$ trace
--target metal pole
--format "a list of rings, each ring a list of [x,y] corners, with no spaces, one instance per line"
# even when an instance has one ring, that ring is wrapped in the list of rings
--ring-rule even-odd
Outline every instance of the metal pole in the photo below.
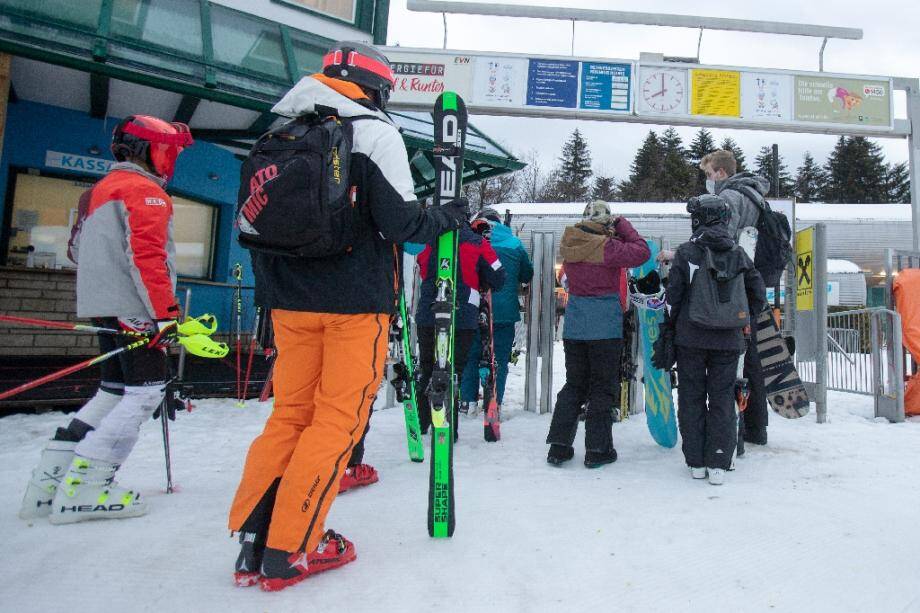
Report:
[[[885,297],[886,303],[886,308],[894,311],[893,288],[894,256],[894,249],[888,247],[885,251],[885,283],[886,293]]]
[[[902,325],[900,316],[897,312],[893,312],[891,316],[891,347],[887,353],[892,357],[892,364],[889,365],[896,400],[895,415],[892,421],[901,422],[905,420],[904,405],[904,395],[905,391],[904,372],[904,349],[902,343]]]
[[[772,173],[771,171],[772,176],[773,188],[772,190],[773,196],[778,198],[780,194],[779,177],[779,157],[778,144],[772,144]]]
[[[178,360],[177,377],[180,382],[184,379],[184,373],[186,357],[186,351],[184,346],[180,345],[179,355]],[[189,317],[190,311],[191,296],[192,294],[191,288],[186,288],[183,312],[183,320]]]
[[[543,271],[541,309],[542,322],[541,329],[541,388],[539,404],[539,413],[543,414],[551,412],[553,408],[552,385],[553,365],[553,350],[555,338],[554,329],[555,317],[555,244],[553,232],[543,233]]]
[[[543,236],[541,232],[531,231],[532,259],[534,272],[530,288],[527,315],[527,325],[525,375],[525,389],[524,408],[529,411],[538,412],[537,381],[540,323],[540,308],[543,272]]]
[[[912,84],[906,89],[907,103],[907,118],[910,125],[910,133],[908,137],[910,184],[911,203],[912,209],[913,251],[920,251],[920,135],[917,134],[920,130],[920,86],[915,79]]]
[[[822,222],[815,225],[815,249],[813,290],[814,294],[817,344],[816,351],[816,372],[815,399],[817,423],[826,423],[827,400],[827,356],[828,352],[827,333],[827,319],[828,315],[827,294],[827,260],[826,227]]]
[[[824,72],[824,53],[829,37],[825,36],[821,45],[819,53],[819,72]]]
[[[571,55],[574,56],[575,33],[575,23],[576,23],[574,19],[572,19],[572,25],[571,46]]]

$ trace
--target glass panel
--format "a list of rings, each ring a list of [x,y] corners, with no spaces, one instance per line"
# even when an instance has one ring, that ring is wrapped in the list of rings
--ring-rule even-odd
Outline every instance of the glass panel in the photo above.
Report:
[[[211,9],[214,52],[215,60],[227,64],[287,80],[282,44],[278,23],[258,20],[245,14],[212,5]]]
[[[92,183],[21,173],[16,175],[7,260],[7,265],[43,268],[75,268],[67,256],[67,245],[76,216],[80,196]],[[179,275],[200,278],[207,277],[210,273],[217,208],[180,197],[173,197],[174,208],[173,235],[176,248],[176,267]]]
[[[81,194],[93,184],[83,182],[24,174],[17,174],[16,179],[11,220],[9,247],[7,258],[7,265],[49,268],[72,268],[76,266],[67,258],[67,244],[72,226],[76,219],[78,203]]]
[[[45,50],[65,50],[69,53],[75,53],[80,57],[89,58],[95,35],[88,32],[84,33],[79,31],[47,24],[28,17],[10,17],[3,14],[0,18],[0,29],[6,34],[14,33],[32,40],[27,43],[40,45]]]
[[[291,32],[291,37],[297,68],[301,76],[305,74],[312,74],[321,70],[322,64],[322,57],[328,49],[327,45],[317,43],[295,32]]]
[[[174,56],[162,53],[151,52],[146,49],[137,49],[113,41],[109,46],[110,63],[117,64],[127,63],[134,67],[140,66],[145,68],[154,67],[170,71],[180,79],[198,84],[204,79],[204,64]],[[125,60],[125,62],[114,62],[115,59]]]
[[[185,0],[114,0],[111,30],[113,35],[172,49],[189,54],[200,56],[202,52],[201,38],[200,7],[198,3]]]
[[[0,6],[12,8],[55,20],[67,22],[77,26],[93,30],[97,29],[102,0],[0,0]]]
[[[173,234],[176,251],[176,266],[178,275],[197,278],[207,278],[210,272],[216,208],[181,197],[173,196],[174,214]]]
[[[355,0],[282,0],[288,3],[303,7],[348,21],[353,23],[355,20]]]

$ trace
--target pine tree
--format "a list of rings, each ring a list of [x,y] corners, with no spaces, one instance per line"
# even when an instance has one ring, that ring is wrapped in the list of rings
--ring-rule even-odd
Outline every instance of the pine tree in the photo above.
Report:
[[[719,149],[731,151],[735,158],[737,166],[736,173],[744,172],[747,170],[745,157],[742,150],[732,138],[726,137],[722,142]]]
[[[802,165],[797,170],[794,185],[793,193],[797,200],[801,202],[813,202],[819,199],[824,189],[824,184],[826,181],[826,177],[825,173],[821,167],[815,163],[814,159],[809,152],[805,152]]]
[[[661,199],[661,191],[658,186],[657,181],[663,172],[664,162],[664,150],[658,136],[651,129],[631,164],[629,177],[619,185],[620,198],[624,201],[645,202],[653,202]]]
[[[611,176],[606,176],[595,172],[594,181],[591,193],[591,200],[601,200],[607,202],[611,202],[617,200],[616,180]]]
[[[687,151],[683,146],[681,137],[673,127],[669,127],[662,135],[660,139],[664,154],[663,165],[663,172],[658,181],[661,192],[661,201],[685,201],[692,195],[695,188],[696,175],[689,163]]]
[[[779,189],[772,185],[774,180],[773,167],[773,155],[771,146],[762,146],[755,160],[755,167],[754,172],[769,179],[771,186],[770,195],[786,198],[791,196],[793,188],[793,181],[791,177],[781,154],[778,157],[778,169]]]
[[[879,203],[888,201],[889,168],[885,161],[880,146],[865,137],[844,137],[840,136],[825,166],[827,178],[824,200],[830,203]]]
[[[889,166],[886,179],[886,183],[887,201],[893,203],[911,203],[909,170],[905,161],[897,164]]]
[[[706,192],[705,182],[706,178],[705,173],[698,167],[703,157],[717,149],[711,133],[704,128],[700,128],[687,150],[688,159],[696,178],[693,190],[692,195],[700,195]]]
[[[563,147],[559,160],[560,164],[554,173],[555,179],[551,191],[558,195],[564,202],[578,202],[587,200],[589,193],[588,179],[593,173],[591,166],[591,155],[586,141],[578,129],[575,129]]]

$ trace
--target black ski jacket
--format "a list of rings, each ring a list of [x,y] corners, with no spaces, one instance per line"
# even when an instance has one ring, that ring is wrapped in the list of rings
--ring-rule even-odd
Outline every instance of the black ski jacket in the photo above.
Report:
[[[726,350],[742,352],[745,346],[742,330],[714,330],[701,328],[690,322],[688,305],[692,276],[702,265],[705,260],[704,246],[713,252],[713,260],[719,268],[726,270],[745,270],[744,275],[745,288],[751,313],[759,313],[766,306],[764,281],[742,248],[736,245],[725,223],[703,228],[694,234],[689,241],[682,244],[676,251],[669,275],[667,287],[666,300],[670,308],[670,321],[675,322],[675,345],[703,349]]]

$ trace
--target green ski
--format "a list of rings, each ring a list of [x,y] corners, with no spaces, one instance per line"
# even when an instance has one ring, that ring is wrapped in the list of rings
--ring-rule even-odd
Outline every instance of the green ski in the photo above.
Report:
[[[415,371],[415,355],[412,349],[411,336],[411,323],[408,317],[408,310],[406,304],[404,288],[400,280],[398,307],[399,311],[391,329],[392,354],[396,361],[392,367],[396,376],[390,381],[396,392],[396,400],[403,403],[405,416],[409,457],[414,462],[422,462],[424,458],[424,448],[421,438],[417,399]]]
[[[428,534],[435,538],[452,537],[455,525],[455,509],[452,461],[454,433],[453,409],[457,401],[457,394],[454,365],[454,344],[458,238],[456,230],[440,235],[437,242],[437,258],[436,295],[433,307],[435,322],[435,346],[434,363],[429,392],[432,428],[432,446],[428,509]],[[464,101],[455,92],[445,92],[436,99],[433,113],[435,177],[434,205],[440,205],[461,196],[463,161],[467,115]]]

